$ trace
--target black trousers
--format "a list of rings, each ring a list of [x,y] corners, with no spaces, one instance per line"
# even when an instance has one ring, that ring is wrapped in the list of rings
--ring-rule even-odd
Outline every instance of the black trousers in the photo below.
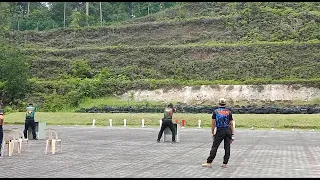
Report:
[[[158,135],[158,139],[156,140],[160,140],[164,131],[168,126],[172,132],[172,141],[175,141],[175,128],[173,124],[172,120],[163,120],[162,123],[161,128]]]
[[[2,145],[3,141],[2,143],[3,139],[3,129],[1,125],[0,127],[0,157],[1,155],[1,151]]]
[[[217,131],[214,137],[213,143],[212,146],[209,157],[207,159],[207,163],[212,163],[216,155],[217,150],[222,141],[223,139],[224,141],[224,146],[225,154],[223,160],[223,164],[227,164],[229,160],[230,154],[230,144],[232,135],[231,130],[231,128],[217,128]]]
[[[25,123],[24,136],[26,139],[27,137],[27,132],[29,128],[30,127],[31,127],[33,136],[33,139],[36,139],[35,124],[35,123],[34,119],[26,119]]]

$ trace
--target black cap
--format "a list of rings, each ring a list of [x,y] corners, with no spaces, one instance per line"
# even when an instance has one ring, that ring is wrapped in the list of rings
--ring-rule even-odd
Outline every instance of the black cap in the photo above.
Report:
[[[3,115],[4,114],[4,110],[2,109],[0,109],[0,115]]]
[[[167,107],[173,108],[173,104],[172,103],[168,103]]]

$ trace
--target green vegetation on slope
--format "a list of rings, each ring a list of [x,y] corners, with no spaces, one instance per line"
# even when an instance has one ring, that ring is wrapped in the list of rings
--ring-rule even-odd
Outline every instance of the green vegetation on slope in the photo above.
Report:
[[[33,50],[29,49],[24,52],[32,56],[38,55],[46,59],[35,59],[30,65],[33,76],[38,78],[49,79],[58,79],[72,75],[72,62],[79,60],[87,61],[88,65],[87,70],[91,73],[86,77],[91,78],[101,72],[101,68],[107,68],[109,72],[109,78],[115,78],[121,76],[124,80],[150,79],[165,79],[169,78],[183,80],[234,80],[238,81],[261,78],[266,80],[273,79],[307,79],[320,77],[320,73],[318,70],[320,66],[318,59],[320,55],[320,41],[312,43],[295,43],[289,42],[277,43],[245,44],[232,46],[224,45],[217,46],[208,44],[201,46],[157,46],[131,47],[81,48],[51,51],[41,50]]]
[[[268,41],[272,42],[287,41],[306,42],[312,40],[319,40],[320,36],[320,12],[317,8],[318,3],[313,3],[313,9],[305,9],[301,8],[290,11],[275,11],[269,6],[257,6],[249,7],[250,4],[255,4],[254,2],[250,2],[247,8],[240,10],[230,8],[233,12],[237,12],[237,14],[220,15],[216,16],[214,15],[202,17],[196,16],[175,21],[165,21],[123,25],[119,26],[79,28],[69,29],[59,29],[50,31],[40,32],[31,31],[27,32],[6,34],[6,37],[24,47],[45,48],[49,47],[64,48],[68,48],[97,45],[102,46],[118,46],[127,45],[134,46],[157,45],[178,45],[192,43],[204,43],[209,41],[233,43],[240,42],[247,42]],[[281,7],[285,8],[288,4],[284,3]],[[304,7],[304,3],[300,3],[300,7]],[[204,9],[209,8],[200,6],[202,3],[198,5]],[[287,12],[285,15],[279,12]],[[218,2],[210,4],[220,4]],[[233,3],[227,3],[226,6]],[[175,11],[180,11],[176,8]]]
[[[231,2],[197,2],[195,3],[187,3],[182,6],[177,6],[147,17],[143,17],[136,20],[136,21],[149,23],[159,21],[183,21],[200,17],[207,19],[202,22],[211,22],[207,18],[230,17],[226,23],[231,30],[240,38],[244,40],[256,40],[279,41],[293,39],[304,41],[308,39],[319,39],[319,32],[320,2]]]
[[[22,48],[24,54],[29,60],[30,73],[33,77],[29,81],[34,84],[28,97],[41,104],[43,109],[47,111],[56,111],[67,108],[79,106],[85,98],[99,98],[122,93],[131,89],[153,89],[161,87],[177,87],[187,85],[240,84],[266,84],[270,83],[291,84],[302,84],[319,88],[320,66],[319,62],[320,28],[319,2],[282,3],[274,2],[202,2],[198,3],[183,3],[155,14],[129,21],[125,23],[106,27],[70,28],[39,32],[32,31],[4,33],[5,37],[14,44]]]

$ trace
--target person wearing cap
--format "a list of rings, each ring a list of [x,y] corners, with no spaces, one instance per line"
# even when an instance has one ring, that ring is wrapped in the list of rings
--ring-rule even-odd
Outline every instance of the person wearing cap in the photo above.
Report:
[[[27,138],[27,132],[29,128],[30,127],[31,127],[33,138],[33,139],[37,140],[35,129],[35,122],[34,118],[35,112],[35,108],[32,103],[29,103],[29,105],[26,109],[26,117],[25,122],[24,137]]]
[[[173,112],[177,111],[176,110],[173,106],[172,102],[171,104],[170,102],[165,109],[164,112],[164,117],[162,119],[162,124],[158,135],[157,142],[160,142],[160,140],[164,131],[167,127],[169,127],[172,133],[172,142],[176,142],[175,137],[175,128],[172,121]]]
[[[0,110],[0,158],[1,156],[1,150],[2,144],[3,142],[2,143],[3,139],[3,129],[4,115],[3,117],[4,113],[3,110]]]
[[[225,154],[223,158],[223,164],[220,166],[226,168],[229,160],[230,154],[230,145],[234,139],[234,134],[233,119],[232,114],[230,110],[226,108],[226,99],[222,98],[220,98],[218,104],[218,108],[214,110],[213,114],[212,115],[212,125],[211,130],[213,138],[213,142],[209,157],[207,159],[206,163],[202,164],[203,167],[211,167],[211,164],[214,159],[216,155],[217,150],[223,139],[224,141],[224,146]],[[214,135],[214,131],[216,127],[217,128],[216,132]]]

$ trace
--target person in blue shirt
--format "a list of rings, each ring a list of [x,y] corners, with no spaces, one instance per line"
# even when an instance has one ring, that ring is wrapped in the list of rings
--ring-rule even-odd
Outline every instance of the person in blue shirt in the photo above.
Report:
[[[230,154],[230,145],[234,139],[234,134],[233,119],[232,114],[230,110],[226,108],[226,99],[222,98],[220,99],[219,100],[219,108],[215,109],[212,115],[212,125],[211,130],[213,138],[213,142],[209,157],[207,158],[207,162],[201,165],[204,167],[211,167],[211,164],[214,159],[216,155],[217,150],[222,141],[223,140],[224,140],[224,144],[225,154],[223,160],[223,164],[220,166],[226,168],[229,160]],[[214,131],[216,127],[217,128],[216,132],[214,135]]]
[[[29,127],[31,127],[32,131],[33,139],[37,140],[35,129],[35,122],[34,118],[35,112],[35,108],[32,103],[29,103],[29,105],[26,109],[26,117],[25,122],[24,137],[27,138],[27,132]]]

